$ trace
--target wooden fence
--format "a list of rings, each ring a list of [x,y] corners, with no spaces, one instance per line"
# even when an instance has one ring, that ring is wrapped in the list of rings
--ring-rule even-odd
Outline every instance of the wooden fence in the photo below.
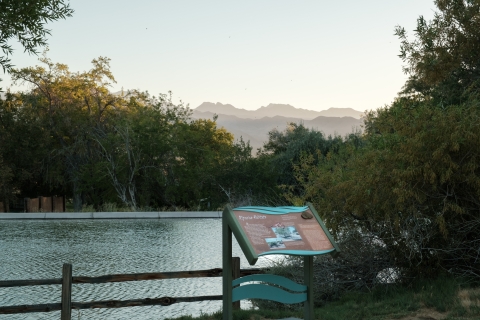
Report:
[[[173,272],[151,273],[117,274],[94,277],[78,276],[72,276],[72,264],[63,264],[62,279],[13,280],[0,281],[0,288],[5,287],[13,287],[61,284],[62,288],[61,303],[56,303],[29,305],[0,306],[0,314],[11,314],[40,312],[61,311],[61,320],[71,320],[71,309],[78,309],[105,308],[115,308],[139,306],[151,306],[155,305],[168,306],[175,303],[186,302],[193,302],[209,300],[222,300],[222,295],[187,297],[167,297],[126,300],[113,300],[82,302],[71,302],[71,295],[72,284],[92,283],[92,284],[116,282],[170,279],[177,278],[218,277],[222,277],[222,269],[218,268],[206,270],[180,271]],[[240,258],[232,257],[232,275],[233,279],[249,275],[264,273],[264,270],[258,269],[240,269]],[[240,302],[234,302],[233,309],[240,309]]]
[[[37,198],[24,198],[24,211],[27,212],[65,212],[65,196],[61,197],[55,197],[57,196],[49,197],[43,197],[41,196]]]

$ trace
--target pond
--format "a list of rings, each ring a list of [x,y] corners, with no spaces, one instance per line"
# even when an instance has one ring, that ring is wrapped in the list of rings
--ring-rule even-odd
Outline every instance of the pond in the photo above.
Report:
[[[221,219],[147,219],[141,220],[10,220],[0,221],[0,280],[61,278],[62,263],[72,263],[74,276],[96,276],[111,274],[198,270],[222,267]],[[174,279],[102,284],[74,284],[72,290],[72,301],[121,300],[151,298],[166,296],[183,296],[220,295],[222,291],[221,278]],[[161,319],[186,315],[198,316],[203,313],[221,310],[221,301],[204,301],[191,303],[181,303],[166,307],[160,306],[148,306],[111,309],[72,310],[72,319]],[[13,288],[0,288],[0,306],[30,304],[59,303],[61,295],[61,285],[50,285]],[[60,319],[60,312],[0,315],[0,320],[35,319]],[[236,241],[234,239],[233,255],[241,257],[241,268],[251,268]],[[260,258],[255,267],[267,266],[270,260],[266,258]],[[242,302],[242,306],[248,306],[247,302]]]

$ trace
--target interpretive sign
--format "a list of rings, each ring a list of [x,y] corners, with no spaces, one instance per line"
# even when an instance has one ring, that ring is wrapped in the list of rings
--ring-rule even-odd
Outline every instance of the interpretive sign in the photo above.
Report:
[[[315,320],[313,297],[313,256],[329,253],[336,253],[340,251],[326,227],[311,204],[303,207],[243,207],[233,208],[228,205],[223,212],[222,220],[223,264],[223,320],[232,320],[232,302],[248,299],[265,299],[283,303],[304,303],[304,320]],[[247,276],[233,280],[231,263],[232,247],[232,232],[251,266],[255,264],[259,256],[272,254],[295,255],[304,257],[304,284],[298,284],[286,278],[273,274]]]
[[[312,205],[302,207],[241,207],[232,209],[227,207],[224,213],[230,227],[246,256],[250,264],[254,265],[259,256],[273,254],[296,255],[318,255],[332,252],[339,251],[332,237],[318,215]]]

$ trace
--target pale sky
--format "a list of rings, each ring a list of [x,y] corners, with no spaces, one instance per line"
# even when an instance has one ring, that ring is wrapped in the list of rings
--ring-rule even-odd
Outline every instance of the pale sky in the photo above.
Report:
[[[180,100],[195,108],[203,102],[219,102],[250,110],[273,103],[289,104],[295,107],[320,111],[331,107],[344,108],[349,107],[361,111],[375,109],[391,102],[406,80],[401,68],[403,63],[398,56],[400,43],[394,32],[395,25],[402,25],[412,37],[417,18],[422,15],[428,20],[432,19],[435,7],[432,0],[362,0],[324,1],[244,0],[240,1],[182,0],[138,0],[134,1],[116,0],[73,0],[69,2],[75,11],[73,17],[46,25],[52,33],[48,40],[50,50],[47,56],[54,61],[67,64],[72,71],[85,71],[91,68],[91,60],[100,56],[111,58],[111,69],[117,81],[111,91],[117,91],[121,88],[147,90],[154,95],[171,91],[176,102]],[[19,68],[38,64],[37,57],[28,55],[17,45],[11,62]],[[0,86],[5,89],[11,85],[9,76],[0,72],[0,78],[4,79]]]

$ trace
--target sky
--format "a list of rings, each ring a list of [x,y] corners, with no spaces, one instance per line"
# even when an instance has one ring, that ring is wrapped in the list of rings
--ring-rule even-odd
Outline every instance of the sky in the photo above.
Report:
[[[86,71],[90,69],[92,59],[102,56],[110,58],[111,70],[117,82],[110,90],[133,89],[147,90],[153,95],[172,91],[175,103],[183,102],[194,109],[203,102],[218,102],[253,111],[271,103],[289,104],[295,107],[319,111],[331,108],[351,108],[361,111],[377,109],[391,103],[408,77],[402,72],[403,61],[398,57],[400,42],[394,34],[395,26],[400,25],[413,37],[417,19],[421,14],[428,20],[433,18],[435,8],[433,0],[345,0],[341,1],[309,0],[244,0],[240,1],[186,0],[138,0],[134,1],[116,0],[71,0],[70,5],[75,11],[72,17],[47,24],[52,33],[48,39],[49,49],[47,56],[54,62],[67,64],[72,71]],[[15,49],[11,62],[18,68],[39,65],[38,57],[29,55],[11,39]],[[12,84],[9,77],[0,71],[1,88],[22,89]]]

